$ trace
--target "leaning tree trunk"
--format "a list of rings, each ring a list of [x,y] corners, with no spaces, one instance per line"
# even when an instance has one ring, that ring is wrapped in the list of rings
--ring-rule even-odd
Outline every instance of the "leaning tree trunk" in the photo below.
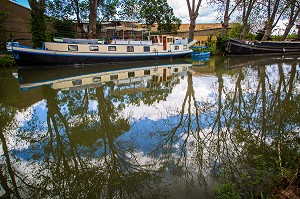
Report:
[[[282,37],[282,40],[285,40],[290,32],[292,28],[295,23],[295,22],[298,18],[300,14],[300,7],[299,9],[296,5],[295,7],[295,2],[293,2],[290,7],[290,13],[288,25],[286,26],[285,31]]]
[[[261,40],[262,41],[267,41],[269,38],[272,32],[272,27],[270,27],[268,26],[265,31],[264,35]]]

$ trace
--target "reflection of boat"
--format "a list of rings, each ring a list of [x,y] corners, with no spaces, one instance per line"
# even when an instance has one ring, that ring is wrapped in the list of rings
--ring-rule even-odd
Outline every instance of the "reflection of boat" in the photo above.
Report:
[[[205,58],[210,56],[210,54],[209,47],[207,46],[194,46],[192,47],[193,51],[191,55],[192,55],[192,59],[193,57],[196,58],[203,58],[201,57]]]
[[[236,55],[243,55],[258,54],[256,55],[263,54],[271,54],[269,53],[276,54],[300,54],[300,42],[282,42],[262,41],[258,42],[242,41],[235,39],[229,39],[226,44],[226,48],[225,49],[227,53],[227,54]]]
[[[94,66],[90,66],[86,68],[74,68],[70,69],[66,68],[42,69],[23,70],[19,69],[18,74],[20,85],[22,91],[45,85],[51,86],[53,89],[76,90],[87,88],[97,87],[103,84],[110,82],[116,85],[131,85],[147,81],[160,82],[171,80],[175,75],[182,75],[182,73],[186,73],[191,65],[190,63],[178,60],[177,62],[164,61],[156,62],[145,62],[140,65],[121,64],[117,65],[108,65],[104,67]]]
[[[266,56],[246,56],[248,57],[242,56],[235,56],[225,57],[223,61],[224,65],[225,68],[230,70],[231,69],[246,67],[253,67],[264,66],[273,64],[284,63],[288,63],[289,65],[295,63],[295,64],[299,64],[300,59],[299,59],[298,55],[294,55],[276,56],[272,55],[268,56],[264,55]]]
[[[111,40],[110,44],[99,44],[97,39],[93,40],[76,40],[68,39],[63,42],[45,42],[41,49],[35,49],[21,46],[17,47],[13,47],[14,57],[18,66],[44,66],[63,65],[86,64],[129,61],[161,59],[178,58],[186,56],[192,52],[190,48],[197,40],[188,43],[187,39],[183,39],[171,36],[163,35],[152,35],[148,41]]]

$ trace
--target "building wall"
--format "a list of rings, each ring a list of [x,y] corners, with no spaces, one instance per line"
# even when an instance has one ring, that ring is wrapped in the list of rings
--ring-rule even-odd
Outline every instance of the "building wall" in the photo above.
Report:
[[[194,39],[198,41],[197,44],[200,45],[206,45],[207,42],[210,36],[213,42],[215,42],[217,37],[216,36],[220,33],[222,26],[220,23],[211,23],[209,24],[196,24],[194,35]],[[188,38],[189,36],[189,24],[181,24],[177,34],[172,34],[175,36],[181,37],[184,38]]]
[[[32,35],[30,31],[31,26],[30,23],[30,9],[27,8],[19,5],[13,2],[6,0],[0,0],[0,10],[4,11],[9,14],[8,15],[6,20],[5,21],[4,25],[6,29],[6,32],[8,37],[12,36],[14,40],[15,39],[19,39],[17,40],[24,45],[32,45],[31,39]]]

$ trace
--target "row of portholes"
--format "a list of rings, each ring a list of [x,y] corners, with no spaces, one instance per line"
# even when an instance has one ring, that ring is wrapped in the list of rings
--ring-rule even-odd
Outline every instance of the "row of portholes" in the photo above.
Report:
[[[68,45],[68,50],[71,51],[78,51],[78,46],[76,45]],[[99,51],[99,46],[89,46],[89,50],[92,51]],[[108,51],[117,51],[117,46],[108,46]],[[127,52],[134,52],[134,46],[127,46]],[[144,46],[144,52],[150,52],[150,46]]]

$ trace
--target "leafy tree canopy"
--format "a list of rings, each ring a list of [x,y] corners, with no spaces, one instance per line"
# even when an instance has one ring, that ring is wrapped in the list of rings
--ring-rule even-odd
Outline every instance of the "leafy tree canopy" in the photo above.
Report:
[[[158,30],[161,32],[172,32],[177,31],[181,23],[180,19],[174,16],[173,9],[168,5],[167,0],[124,0],[120,2],[120,12],[118,13],[121,19],[128,19],[132,21],[136,21],[144,23],[148,26],[151,26],[156,23],[158,24]]]

